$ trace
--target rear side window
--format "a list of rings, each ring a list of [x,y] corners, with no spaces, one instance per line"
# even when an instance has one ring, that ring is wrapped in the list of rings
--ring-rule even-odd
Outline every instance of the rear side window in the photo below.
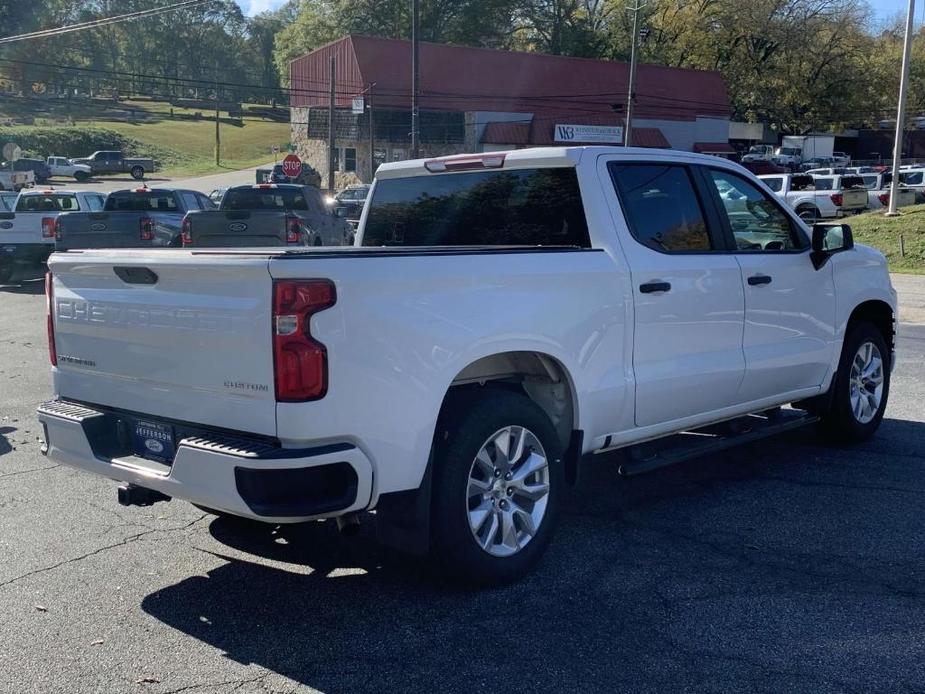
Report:
[[[298,189],[276,188],[232,188],[227,191],[222,200],[222,208],[226,210],[306,210],[307,206],[303,192]]]
[[[815,189],[819,191],[826,191],[833,190],[834,186],[834,179],[826,178],[816,178],[815,183]]]
[[[70,195],[29,195],[20,197],[16,209],[17,212],[54,212],[77,211],[79,207],[76,196]]]
[[[877,182],[877,175],[865,175],[861,177],[865,187],[869,189],[875,189]]]
[[[88,195],[85,199],[87,205],[88,211],[93,212],[97,212],[102,211],[104,203],[104,197],[97,195]]]
[[[816,189],[816,181],[819,179],[814,179],[813,176],[808,175],[802,176],[793,176],[791,179],[791,191],[810,191]]]
[[[187,210],[199,210],[201,207],[197,195],[191,192],[183,191],[180,195],[184,205]]]
[[[662,252],[686,252],[709,251],[713,248],[699,200],[687,167],[675,165],[647,164],[643,165],[612,163],[610,169],[630,231],[638,242],[654,250]]]
[[[123,193],[117,192],[109,195],[105,204],[105,211],[124,211],[147,212],[155,211],[168,212],[177,212],[177,206],[172,192],[159,193],[155,192],[127,192]]]
[[[572,168],[546,168],[542,169],[498,170],[420,176],[378,180],[369,207],[363,239],[363,246],[493,246],[506,245],[591,247],[576,171]]]

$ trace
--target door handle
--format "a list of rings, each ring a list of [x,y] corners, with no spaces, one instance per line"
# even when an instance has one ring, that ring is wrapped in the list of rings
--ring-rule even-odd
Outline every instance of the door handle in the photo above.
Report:
[[[641,293],[669,292],[671,288],[671,283],[660,281],[642,283],[639,287]]]
[[[748,284],[753,286],[770,284],[773,278],[767,275],[759,274],[748,277]]]

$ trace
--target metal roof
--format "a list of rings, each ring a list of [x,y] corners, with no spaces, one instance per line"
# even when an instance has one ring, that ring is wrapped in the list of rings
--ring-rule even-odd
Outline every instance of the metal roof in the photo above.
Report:
[[[611,104],[625,104],[629,69],[626,63],[421,42],[420,47],[421,83],[420,108],[436,110],[514,112],[532,113],[538,117],[548,113],[571,116],[572,123],[583,117],[613,114]],[[349,35],[290,62],[291,106],[326,106],[329,86],[329,58],[334,55],[336,66],[336,106],[349,108],[352,98],[372,86],[375,106],[408,110],[411,90],[411,46],[409,41]],[[670,120],[692,120],[697,116],[729,117],[730,111],[725,85],[720,73],[642,64],[637,67],[637,117]]]

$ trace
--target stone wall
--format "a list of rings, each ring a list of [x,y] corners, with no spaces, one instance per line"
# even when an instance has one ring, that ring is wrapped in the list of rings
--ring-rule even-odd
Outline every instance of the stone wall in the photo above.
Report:
[[[308,108],[291,108],[291,141],[301,159],[317,170],[321,176],[323,188],[327,186],[328,168],[328,144],[326,139],[309,138],[307,134]],[[372,178],[368,139],[363,141],[336,139],[335,146],[339,148],[350,147],[357,149],[357,172],[335,171],[335,189],[340,190],[353,183],[370,182]],[[466,144],[421,143],[421,157],[434,157],[476,151],[471,134],[472,127],[466,127]],[[397,142],[375,141],[375,149],[389,161],[410,157],[410,143],[406,141]]]

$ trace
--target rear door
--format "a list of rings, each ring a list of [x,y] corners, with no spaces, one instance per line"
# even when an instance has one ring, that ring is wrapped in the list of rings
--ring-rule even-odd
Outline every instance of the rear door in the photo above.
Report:
[[[633,366],[636,384],[636,425],[642,427],[703,414],[734,405],[746,367],[742,351],[744,298],[739,265],[725,250],[715,209],[705,206],[696,184],[697,171],[688,166],[671,163],[631,163],[611,161],[603,175],[611,177],[626,224],[617,231],[632,277],[635,319],[633,350]]]
[[[266,257],[204,256],[180,251],[88,251],[78,254],[57,254],[52,257],[54,324],[58,363],[55,373],[56,392],[64,398],[218,427],[271,435],[275,434],[275,398],[271,336],[271,282]]]
[[[724,169],[706,169],[706,179],[711,184],[714,200],[721,212],[728,243],[734,244],[733,258],[740,265],[745,301],[744,350],[746,370],[738,395],[741,402],[748,402],[820,386],[831,363],[834,348],[835,294],[831,263],[816,271],[809,255],[809,239],[800,226],[791,219],[774,199],[744,177]],[[723,191],[734,188],[745,201],[744,205],[731,205]]]

